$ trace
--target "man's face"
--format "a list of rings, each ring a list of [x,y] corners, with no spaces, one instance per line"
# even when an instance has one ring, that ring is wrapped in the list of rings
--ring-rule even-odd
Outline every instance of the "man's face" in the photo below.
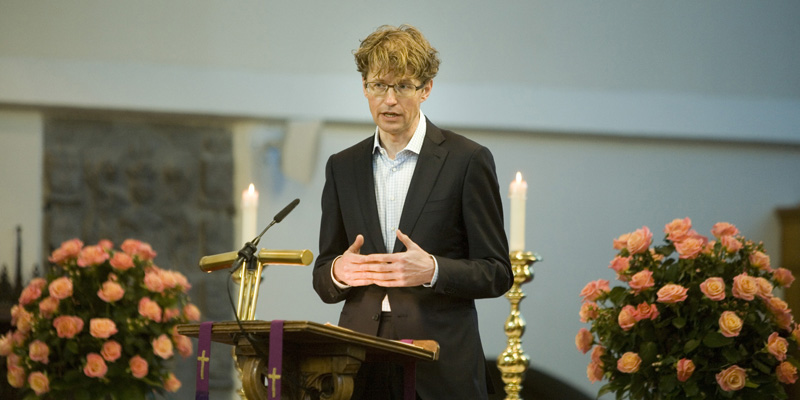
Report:
[[[373,93],[365,86],[369,83],[382,83],[388,85],[404,84],[419,87],[421,82],[417,79],[406,77],[397,77],[393,74],[381,75],[371,71],[364,82],[364,94],[368,101],[371,114],[381,133],[411,137],[416,129],[418,123],[421,103],[426,100],[432,89],[432,80],[427,82],[421,89],[415,91],[409,96],[399,96],[395,88],[390,88],[383,94]]]

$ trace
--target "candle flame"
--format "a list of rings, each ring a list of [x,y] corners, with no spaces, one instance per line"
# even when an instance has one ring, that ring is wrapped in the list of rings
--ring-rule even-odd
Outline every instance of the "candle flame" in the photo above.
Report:
[[[251,183],[248,188],[248,193],[252,195],[255,192],[254,185],[255,184]]]
[[[522,176],[520,171],[519,170],[516,174],[516,178],[515,179],[517,183],[523,182],[522,181]]]

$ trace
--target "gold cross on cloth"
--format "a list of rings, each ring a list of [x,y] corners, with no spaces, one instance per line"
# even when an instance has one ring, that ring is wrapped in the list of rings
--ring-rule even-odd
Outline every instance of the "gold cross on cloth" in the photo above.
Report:
[[[271,380],[270,386],[272,387],[272,398],[276,398],[276,381],[281,379],[281,375],[277,374],[277,369],[273,367],[272,373],[268,374],[267,378]]]
[[[203,350],[201,356],[197,357],[197,360],[201,362],[201,367],[200,376],[201,380],[204,379],[204,375],[205,363],[210,361],[210,358],[206,357],[205,354],[205,350]]]

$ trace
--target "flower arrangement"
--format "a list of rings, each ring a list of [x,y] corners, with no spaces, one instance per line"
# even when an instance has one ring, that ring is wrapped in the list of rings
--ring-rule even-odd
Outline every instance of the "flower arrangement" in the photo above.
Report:
[[[13,329],[0,338],[0,356],[7,357],[8,379],[11,386],[22,389],[26,400],[35,398],[68,399],[142,399],[155,392],[176,392],[182,384],[169,369],[168,362],[176,351],[185,357],[193,353],[191,338],[177,334],[177,324],[200,320],[199,309],[189,301],[187,293],[191,286],[183,274],[159,268],[152,261],[156,254],[149,244],[131,239],[124,241],[120,251],[114,250],[111,241],[103,240],[96,245],[85,246],[78,238],[63,243],[50,257],[53,267],[46,278],[34,278],[22,292],[11,312]]]
[[[788,351],[800,342],[800,325],[795,324],[788,304],[773,294],[774,286],[789,287],[794,279],[790,271],[783,268],[773,269],[761,243],[755,243],[742,236],[733,224],[722,222],[714,225],[711,232],[716,240],[710,240],[694,231],[689,218],[673,220],[665,226],[665,245],[651,247],[653,234],[646,226],[615,239],[614,246],[619,252],[609,265],[623,285],[611,288],[608,280],[601,279],[589,283],[582,289],[581,322],[591,323],[591,329],[581,328],[575,339],[577,349],[592,356],[586,371],[590,382],[609,380],[597,394],[615,393],[618,399],[783,399],[787,397],[784,385],[794,383],[798,377],[798,362]]]

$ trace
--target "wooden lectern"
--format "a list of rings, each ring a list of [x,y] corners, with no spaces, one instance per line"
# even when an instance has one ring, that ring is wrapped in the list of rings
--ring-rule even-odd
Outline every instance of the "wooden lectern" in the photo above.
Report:
[[[283,337],[283,371],[281,381],[282,398],[301,400],[311,399],[346,400],[352,396],[354,379],[359,368],[363,362],[390,362],[402,364],[412,363],[420,360],[433,361],[438,358],[439,345],[434,341],[415,341],[408,343],[380,338],[336,326],[306,321],[285,321]],[[213,323],[211,340],[235,346],[236,359],[242,371],[242,387],[248,400],[265,400],[268,396],[266,383],[270,378],[267,366],[268,346],[270,331],[270,321],[241,321],[244,333],[236,321]],[[178,325],[178,334],[194,337],[199,336],[199,324]]]
[[[281,397],[285,399],[308,400],[314,399],[337,400],[347,400],[352,396],[355,376],[363,362],[389,362],[408,365],[419,360],[434,361],[438,359],[439,345],[435,341],[421,340],[408,343],[380,338],[333,325],[302,321],[283,321],[283,344],[282,371],[280,379]],[[252,258],[234,272],[234,278],[240,285],[237,309],[238,321],[215,322],[211,328],[211,341],[233,345],[235,362],[241,373],[243,395],[249,400],[264,400],[268,399],[267,384],[274,383],[268,369],[270,322],[255,320],[255,312],[262,273],[266,264],[293,265],[309,265],[312,258],[311,252],[307,250],[270,250],[262,249],[256,253],[255,247],[248,243],[253,249]],[[202,271],[211,272],[232,267],[240,254],[235,251],[201,258],[199,265]],[[199,337],[200,324],[178,325],[178,333],[192,337]]]

